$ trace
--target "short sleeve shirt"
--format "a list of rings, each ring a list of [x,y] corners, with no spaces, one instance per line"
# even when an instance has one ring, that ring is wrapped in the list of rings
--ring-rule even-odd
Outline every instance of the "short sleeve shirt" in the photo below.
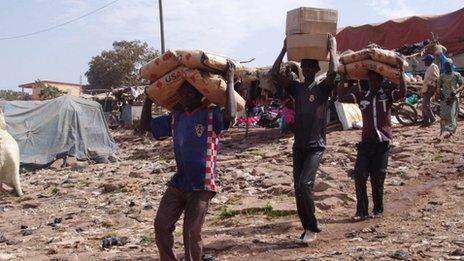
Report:
[[[399,94],[399,90],[392,87],[391,83],[386,81],[382,84],[382,88],[375,95],[369,91],[366,92],[358,91],[347,94],[352,96],[354,100],[359,106],[361,110],[363,122],[362,137],[362,141],[378,141],[383,142],[390,141],[392,137],[391,108],[394,102],[398,101],[402,98]]]
[[[435,92],[436,91],[436,87],[438,83],[438,80],[440,76],[439,69],[437,65],[433,63],[426,69],[426,71],[424,77],[422,90],[421,88],[422,93],[426,93],[429,91]],[[433,86],[433,90],[429,90],[429,86]]]
[[[295,102],[294,131],[295,139],[295,146],[301,148],[313,148],[315,147],[324,148],[326,144],[326,133],[327,117],[328,99],[335,86],[329,86],[325,80],[320,82],[314,82],[309,86],[302,82],[295,81],[291,81],[289,91],[290,95],[294,98]]]
[[[169,185],[188,192],[192,191],[205,190],[214,192],[217,190],[216,183],[216,159],[219,147],[219,136],[222,131],[228,129],[228,125],[224,123],[222,113],[219,107],[211,107],[207,108],[203,108],[191,113],[177,111],[168,116],[159,117],[152,120],[152,132],[154,137],[158,139],[165,137],[172,132],[175,157],[177,168],[177,172],[171,179]]]

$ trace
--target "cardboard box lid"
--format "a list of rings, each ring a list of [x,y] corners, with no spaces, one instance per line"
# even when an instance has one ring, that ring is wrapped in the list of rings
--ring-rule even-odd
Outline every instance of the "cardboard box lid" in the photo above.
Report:
[[[297,20],[308,21],[313,21],[328,22],[337,23],[338,21],[338,11],[333,9],[314,8],[310,7],[301,7],[294,9],[287,12],[287,18],[297,17],[299,19]]]

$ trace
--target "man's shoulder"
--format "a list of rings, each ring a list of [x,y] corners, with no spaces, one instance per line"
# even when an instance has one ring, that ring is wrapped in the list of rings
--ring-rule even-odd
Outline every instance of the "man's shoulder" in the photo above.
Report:
[[[434,75],[438,75],[436,74],[440,75],[440,70],[438,66],[439,65],[437,65],[433,63],[432,65],[427,68],[426,72],[433,73]]]

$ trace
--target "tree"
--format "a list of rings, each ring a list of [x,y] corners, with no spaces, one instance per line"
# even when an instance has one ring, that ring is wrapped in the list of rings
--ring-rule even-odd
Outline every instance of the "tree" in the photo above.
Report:
[[[0,99],[1,99],[9,101],[18,100],[22,100],[25,98],[26,94],[24,94],[21,92],[10,90],[0,90]]]
[[[65,92],[64,92],[53,86],[48,84],[46,84],[39,80],[36,80],[34,84],[34,88],[36,88],[40,89],[40,91],[39,96],[41,100],[44,100],[53,99],[65,94],[67,93]]]
[[[138,41],[115,41],[113,44],[113,49],[104,51],[99,55],[93,57],[89,63],[89,69],[85,74],[88,80],[91,89],[111,89],[120,87],[125,85],[130,86],[143,84],[143,80],[139,77],[139,69],[146,63],[151,60],[160,53],[147,45],[149,44],[136,40]]]

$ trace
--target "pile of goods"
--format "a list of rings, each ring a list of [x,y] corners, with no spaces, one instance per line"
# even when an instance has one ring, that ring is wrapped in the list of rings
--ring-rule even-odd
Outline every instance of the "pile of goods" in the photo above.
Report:
[[[430,42],[429,40],[425,40],[425,41],[418,42],[410,45],[405,45],[395,50],[397,52],[405,56],[409,56],[422,52],[422,50],[428,46],[429,46]]]
[[[271,72],[272,67],[262,67],[258,68],[250,68],[240,73],[240,77],[242,82],[242,86],[249,87],[255,81],[259,81],[259,87],[264,90],[266,90],[274,94],[276,93],[277,89],[273,80]],[[286,70],[289,70],[291,66],[297,69],[299,74],[296,74],[296,79],[302,81],[303,79],[301,68],[299,63],[292,61],[284,62],[280,69],[280,74],[285,75],[287,74]]]
[[[336,35],[337,28],[338,14],[337,10],[302,7],[287,12],[286,28],[287,42],[287,56],[289,61],[295,61],[299,62],[303,59],[311,59],[323,61],[328,61],[329,57],[327,45],[328,34]]]
[[[399,83],[400,75],[397,59],[401,59],[405,68],[409,64],[398,54],[392,51],[376,48],[367,48],[356,52],[351,51],[344,54],[340,57],[340,64],[338,68],[338,73],[346,75],[349,79],[358,80],[364,80],[368,79],[368,71],[374,71],[382,75],[386,79],[395,83]]]
[[[222,75],[227,71],[227,62],[228,58],[198,50],[170,50],[146,64],[140,70],[141,77],[152,82],[147,90],[148,96],[162,106],[172,111],[180,99],[178,90],[186,80],[206,98],[208,102],[221,106],[225,106],[227,85]],[[245,101],[239,94],[235,92],[235,96],[238,111],[244,110],[245,105]],[[236,74],[239,74],[246,69],[239,63],[231,60],[234,64],[236,68]]]

